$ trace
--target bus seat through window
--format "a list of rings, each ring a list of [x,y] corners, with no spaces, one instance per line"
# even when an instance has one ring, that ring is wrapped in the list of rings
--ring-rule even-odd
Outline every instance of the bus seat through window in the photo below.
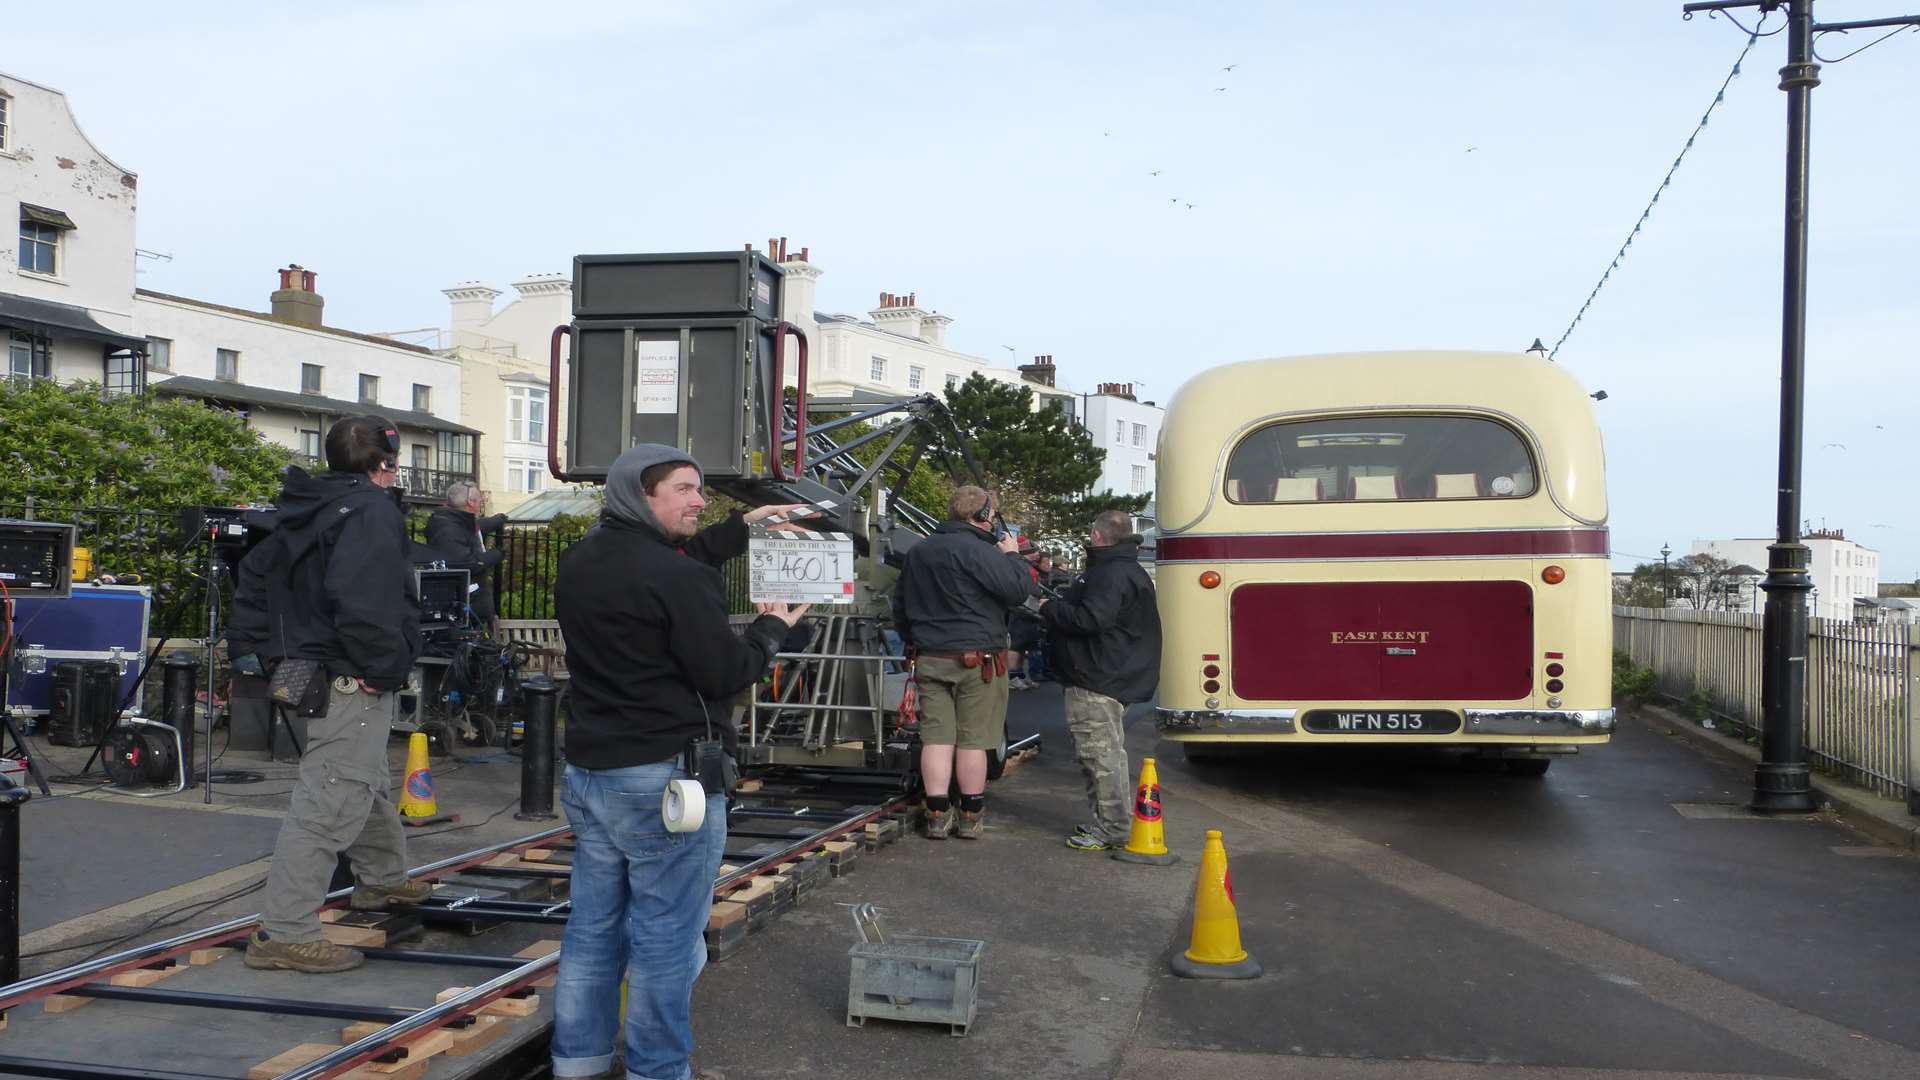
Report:
[[[1278,478],[1271,502],[1294,502],[1317,501],[1323,498],[1320,480],[1310,477]]]
[[[1434,478],[1434,497],[1439,499],[1456,498],[1474,498],[1481,494],[1476,475],[1471,473],[1453,473],[1449,474],[1436,474]]]
[[[1350,498],[1357,500],[1389,500],[1401,498],[1399,478],[1395,476],[1353,476],[1350,482],[1351,493]]]

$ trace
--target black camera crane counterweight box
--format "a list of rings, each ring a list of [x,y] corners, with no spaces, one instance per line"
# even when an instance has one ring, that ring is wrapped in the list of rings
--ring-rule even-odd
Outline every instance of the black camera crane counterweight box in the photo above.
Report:
[[[573,271],[573,323],[554,333],[553,374],[559,380],[560,336],[571,335],[564,479],[603,482],[615,457],[635,444],[649,442],[677,446],[698,461],[709,480],[744,480],[779,474],[778,447],[782,423],[785,337],[794,330],[780,321],[782,269],[758,251],[726,252],[576,256]],[[805,339],[797,333],[800,368],[804,371]]]

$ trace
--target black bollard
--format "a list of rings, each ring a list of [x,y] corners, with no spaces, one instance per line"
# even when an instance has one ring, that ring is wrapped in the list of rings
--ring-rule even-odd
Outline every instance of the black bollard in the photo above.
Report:
[[[555,725],[559,686],[546,675],[534,675],[522,683],[520,688],[524,702],[523,722],[521,810],[515,815],[518,820],[534,821],[554,819]]]
[[[0,778],[0,986],[7,986],[19,981],[20,879],[20,808],[31,796],[26,787],[17,787]],[[0,1011],[0,1020],[4,1020],[5,1013]]]
[[[198,660],[186,653],[174,652],[162,659],[162,698],[161,721],[175,728],[180,734],[184,773],[190,786],[194,785],[196,777],[194,756],[197,704],[195,696]]]

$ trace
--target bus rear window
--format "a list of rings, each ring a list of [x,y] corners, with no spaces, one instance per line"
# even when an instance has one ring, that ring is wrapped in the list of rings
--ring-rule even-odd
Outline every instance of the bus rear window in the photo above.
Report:
[[[1252,432],[1234,449],[1228,461],[1225,494],[1231,502],[1257,504],[1408,500],[1507,499],[1527,497],[1536,491],[1537,469],[1521,436],[1499,422],[1471,417],[1426,415],[1376,415],[1277,423]]]

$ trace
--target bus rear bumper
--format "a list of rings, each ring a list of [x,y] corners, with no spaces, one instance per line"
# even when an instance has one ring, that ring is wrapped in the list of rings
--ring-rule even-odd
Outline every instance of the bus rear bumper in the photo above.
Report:
[[[1203,710],[1163,709],[1157,710],[1157,727],[1164,734],[1243,734],[1252,735],[1295,734],[1298,709]]]
[[[1594,736],[1611,734],[1615,727],[1615,709],[1608,708],[1581,710],[1494,710],[1464,709],[1465,733],[1487,735],[1555,736]]]
[[[1464,709],[1461,735],[1548,737],[1590,737],[1611,735],[1616,725],[1614,708],[1573,710]],[[1157,727],[1165,735],[1292,735],[1297,733],[1297,709],[1186,710],[1157,709]]]

